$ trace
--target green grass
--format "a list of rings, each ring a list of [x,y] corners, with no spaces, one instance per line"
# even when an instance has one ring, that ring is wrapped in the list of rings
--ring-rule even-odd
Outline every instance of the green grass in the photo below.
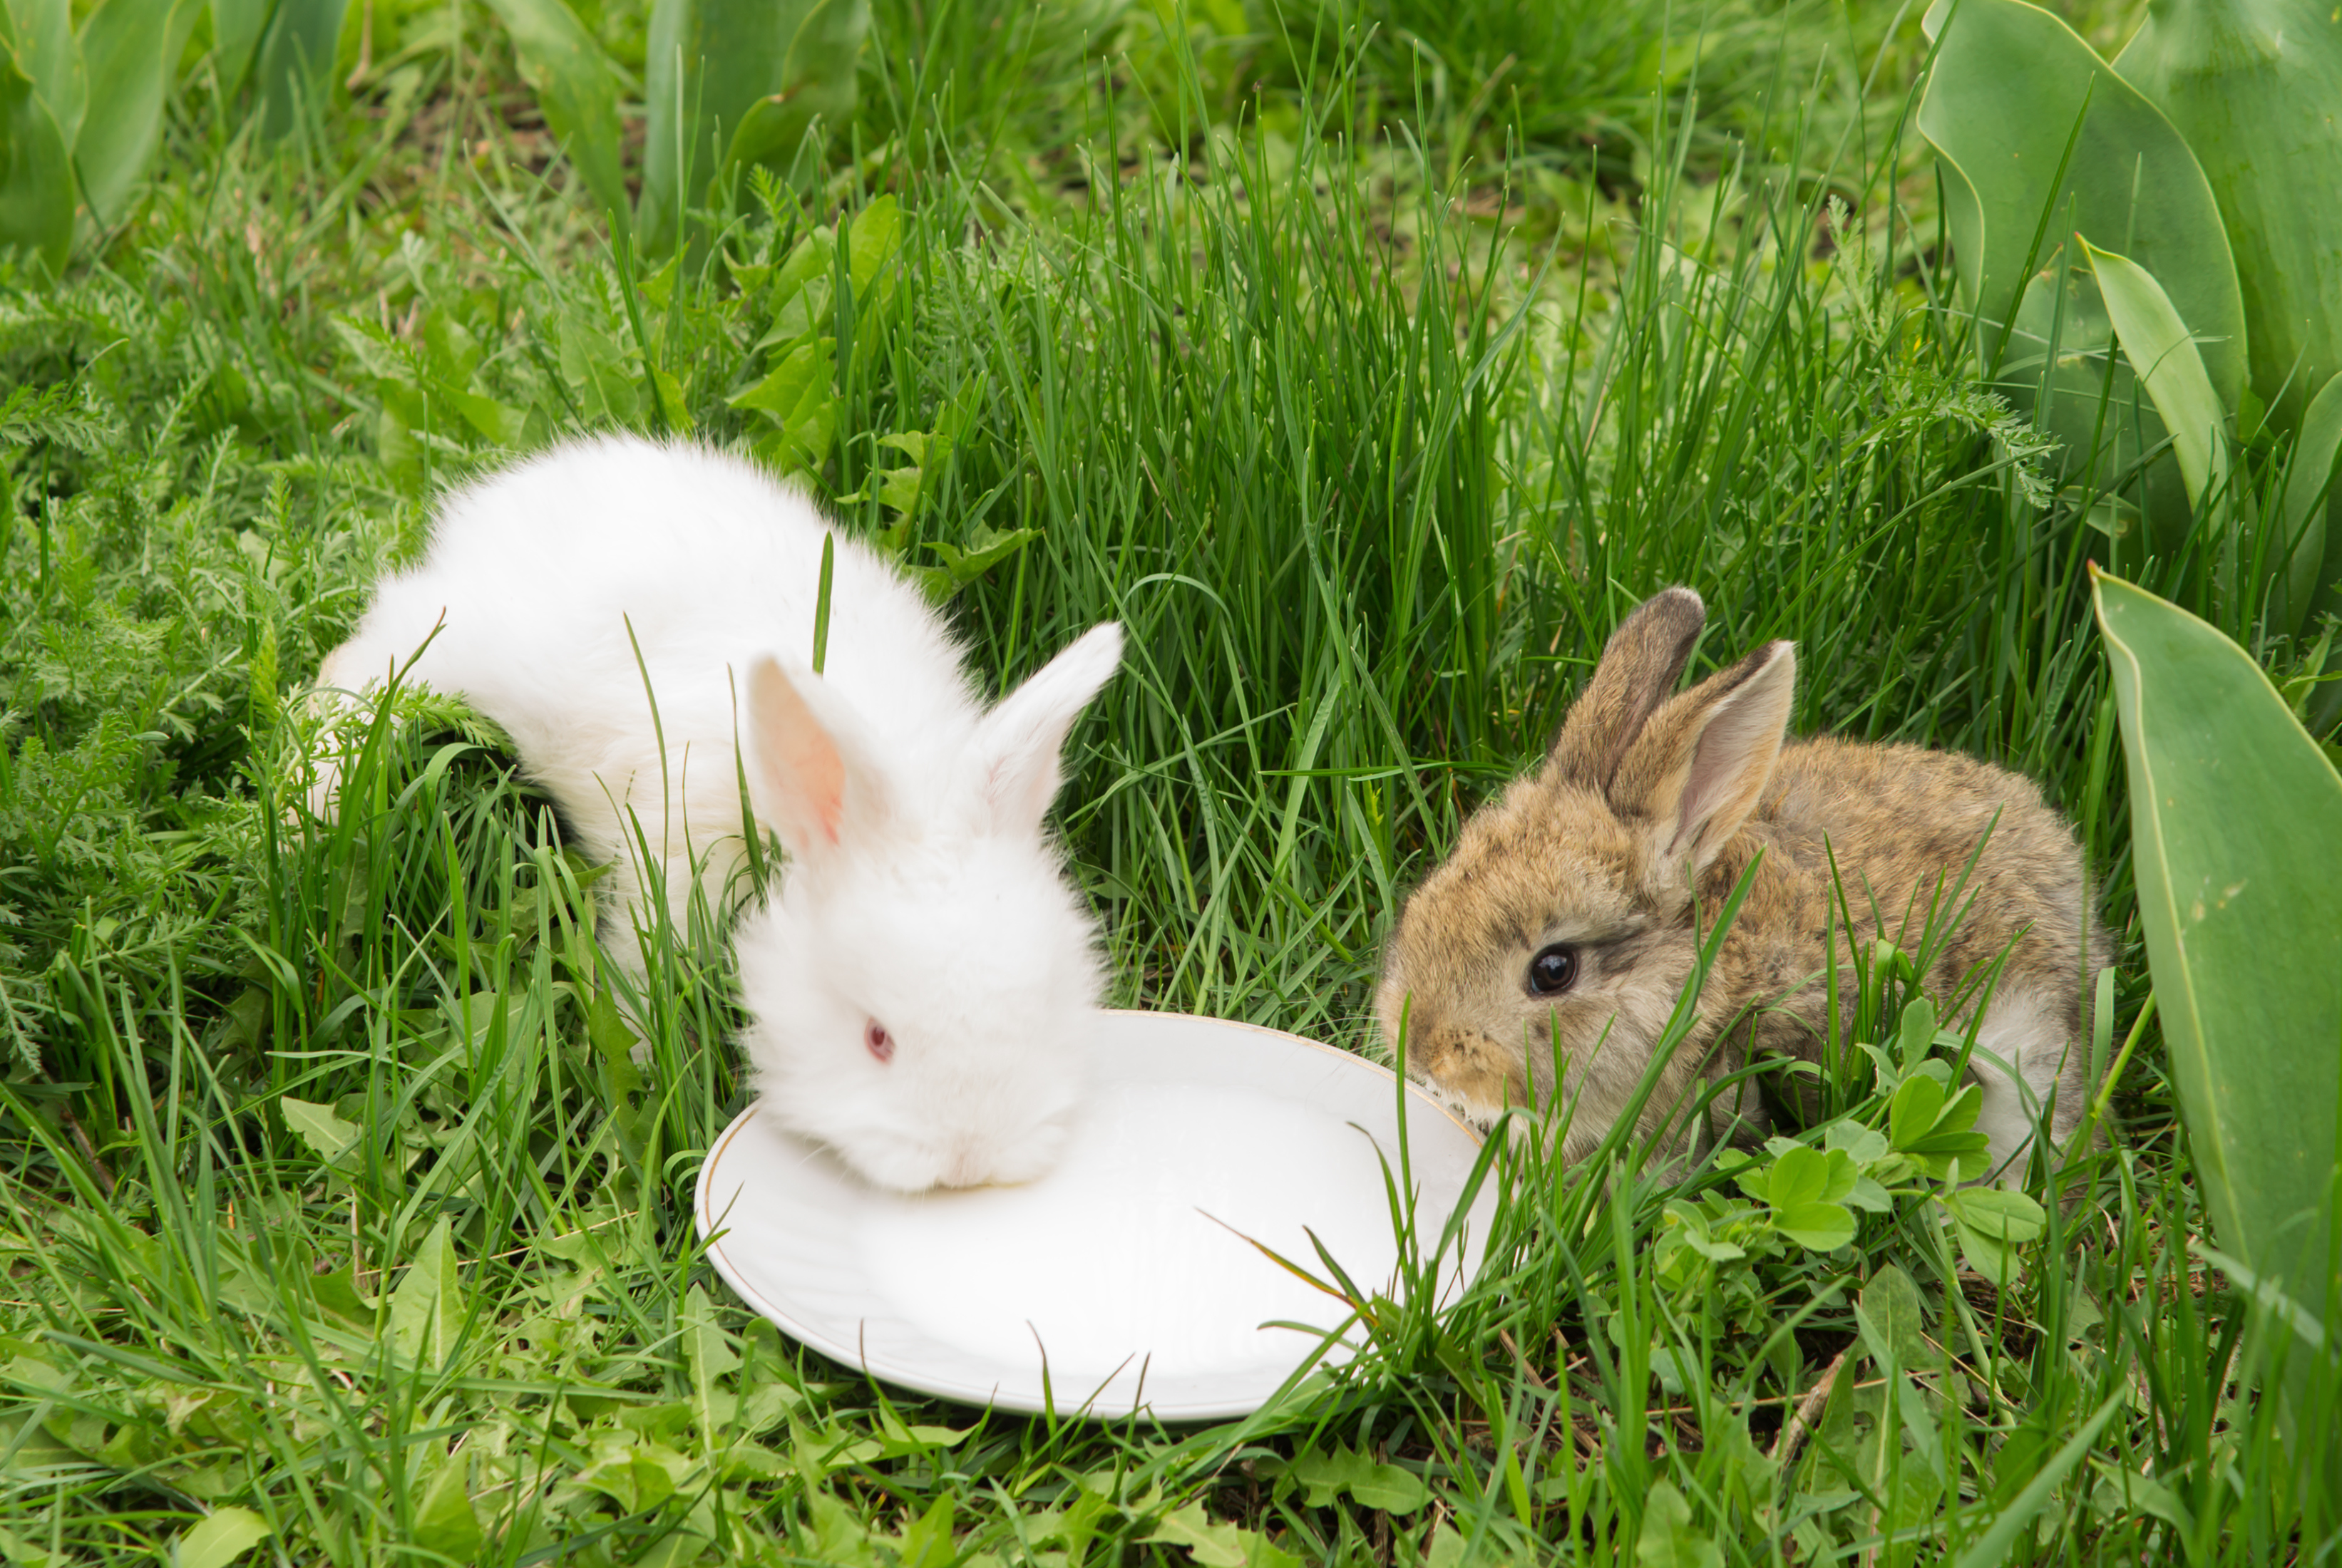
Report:
[[[2314,1561],[2335,1549],[2333,1503],[2285,1479],[2269,1408],[2244,1395],[2244,1303],[2188,1248],[2204,1228],[2151,1024],[2111,1101],[2113,1144],[2005,1289],[1968,1272],[1933,1199],[1905,1196],[1827,1256],[1778,1238],[1716,1264],[1669,1239],[1738,1191],[1712,1168],[1671,1184],[1626,1149],[1575,1173],[1508,1150],[1489,1269],[1451,1313],[1376,1308],[1376,1352],[1333,1384],[1223,1428],[1009,1418],[923,1403],[799,1351],[738,1308],[698,1256],[687,1200],[700,1152],[739,1106],[725,945],[711,919],[675,934],[631,1008],[612,1004],[582,914],[590,877],[486,734],[451,704],[417,701],[358,765],[338,824],[287,817],[302,684],[426,520],[435,486],[565,431],[628,424],[802,455],[836,511],[923,566],[1025,527],[1040,533],[955,601],[985,679],[1005,688],[1097,618],[1130,628],[1128,666],[1080,731],[1058,820],[1109,936],[1116,1002],[1246,1018],[1378,1054],[1367,992],[1395,904],[1480,799],[1535,756],[1611,626],[1656,586],[1690,582],[1711,606],[1701,670],[1775,635],[1800,641],[1799,728],[1959,746],[2024,768],[2079,821],[2126,950],[2102,1050],[2119,1047],[2141,1006],[2119,750],[2082,566],[2103,538],[2031,483],[2028,433],[1977,395],[1936,278],[1931,185],[1895,133],[1915,48],[1908,17],[1860,96],[1887,15],[1735,13],[1703,121],[1639,76],[1582,82],[1608,55],[1515,66],[1546,95],[1477,120],[1503,7],[1448,7],[1445,87],[1399,78],[1392,38],[1277,76],[1264,15],[1165,36],[1143,10],[1053,8],[997,52],[988,8],[880,5],[863,100],[826,184],[753,189],[715,242],[667,270],[613,259],[549,175],[496,40],[385,5],[375,81],[271,149],[198,90],[139,214],[54,288],[16,273],[0,289],[0,1554],[15,1562],[187,1561],[247,1509],[273,1532],[247,1561],[319,1562],[1326,1562]],[[851,312],[779,282],[886,191],[902,226]],[[825,441],[747,401],[798,346],[828,364]],[[2290,670],[2207,564],[2179,559],[2145,575]],[[1641,149],[1618,168],[1565,154],[1573,127],[1602,123]],[[1852,1034],[1889,1037],[1908,998],[1884,970]],[[1773,85],[1780,61],[1838,85],[1806,115]],[[1580,17],[1638,60],[1657,23]]]

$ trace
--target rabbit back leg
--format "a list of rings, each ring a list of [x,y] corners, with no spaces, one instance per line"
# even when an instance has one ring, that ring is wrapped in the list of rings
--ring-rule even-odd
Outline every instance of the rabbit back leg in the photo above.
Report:
[[[372,693],[376,694],[391,673],[415,656],[415,647],[430,635],[432,627],[425,626],[403,648],[381,629],[381,615],[370,612],[345,642],[325,655],[305,699],[319,725],[311,757],[306,799],[310,812],[323,822],[335,820],[341,774],[349,746],[356,744],[357,731],[348,721],[366,714]]]
[[[1969,1059],[1969,1075],[1982,1089],[1982,1104],[1975,1128],[1990,1138],[1991,1180],[2007,1187],[2023,1184],[2032,1142],[2038,1123],[2046,1113],[2053,1143],[2062,1149],[2080,1122],[2087,1094],[2077,1009],[2048,986],[2012,981],[1997,990],[1977,1028],[1976,1047]]]

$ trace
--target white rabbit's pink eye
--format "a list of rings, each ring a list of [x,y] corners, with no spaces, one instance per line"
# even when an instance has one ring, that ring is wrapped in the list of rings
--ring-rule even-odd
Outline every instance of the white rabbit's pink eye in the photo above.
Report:
[[[890,1062],[895,1051],[895,1044],[888,1032],[874,1019],[866,1024],[865,1039],[866,1047],[874,1057],[883,1064]]]
[[[1530,962],[1527,977],[1528,987],[1533,994],[1543,995],[1556,994],[1567,990],[1575,983],[1578,969],[1577,954],[1574,946],[1565,944],[1556,944],[1540,950]]]

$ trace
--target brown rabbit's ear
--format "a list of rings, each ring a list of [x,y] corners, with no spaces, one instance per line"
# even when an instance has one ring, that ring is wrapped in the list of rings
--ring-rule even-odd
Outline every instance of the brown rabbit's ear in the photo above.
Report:
[[[1680,894],[1743,825],[1771,778],[1783,742],[1794,694],[1796,663],[1793,643],[1778,640],[1670,701],[1652,715],[1619,764],[1607,796],[1616,812],[1646,821],[1651,837],[1645,880],[1653,893]]]
[[[1704,623],[1704,603],[1691,589],[1676,586],[1664,590],[1637,607],[1611,635],[1595,674],[1572,705],[1551,748],[1547,774],[1599,792],[1606,791],[1622,761],[1651,717],[1674,689]]]

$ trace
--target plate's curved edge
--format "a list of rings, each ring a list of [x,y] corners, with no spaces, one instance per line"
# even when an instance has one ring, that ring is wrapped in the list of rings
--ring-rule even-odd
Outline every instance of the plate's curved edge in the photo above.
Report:
[[[750,1283],[725,1252],[718,1217],[712,1213],[712,1190],[717,1166],[732,1143],[744,1133],[761,1108],[761,1098],[752,1101],[730,1122],[703,1158],[694,1192],[695,1220],[707,1256],[720,1276],[743,1303],[808,1348],[883,1382],[978,1408],[1026,1414],[1048,1414],[1052,1405],[994,1383],[988,1391],[923,1372],[870,1359],[860,1344],[849,1348],[804,1323]],[[1248,1030],[1302,1045],[1403,1085],[1405,1093],[1470,1138],[1476,1146],[1485,1143],[1483,1135],[1418,1085],[1359,1054],[1294,1034],[1243,1021],[1138,1009],[1098,1009],[1101,1014],[1119,1017],[1195,1019],[1218,1026]],[[1078,1407],[1056,1409],[1056,1415],[1091,1420],[1117,1420],[1144,1412],[1161,1422],[1188,1422],[1241,1418],[1261,1409],[1285,1387],[1283,1382],[1257,1401],[1170,1405],[1136,1399],[1129,1410],[1100,1410],[1094,1404],[1105,1383]]]
[[[1219,1026],[1253,1031],[1305,1045],[1316,1051],[1363,1067],[1394,1083],[1403,1082],[1408,1095],[1465,1134],[1476,1146],[1485,1143],[1486,1136],[1413,1079],[1403,1080],[1394,1069],[1354,1051],[1292,1033],[1244,1021],[1142,1009],[1102,1008],[1098,1012],[1108,1016],[1126,1017],[1196,1019]]]

